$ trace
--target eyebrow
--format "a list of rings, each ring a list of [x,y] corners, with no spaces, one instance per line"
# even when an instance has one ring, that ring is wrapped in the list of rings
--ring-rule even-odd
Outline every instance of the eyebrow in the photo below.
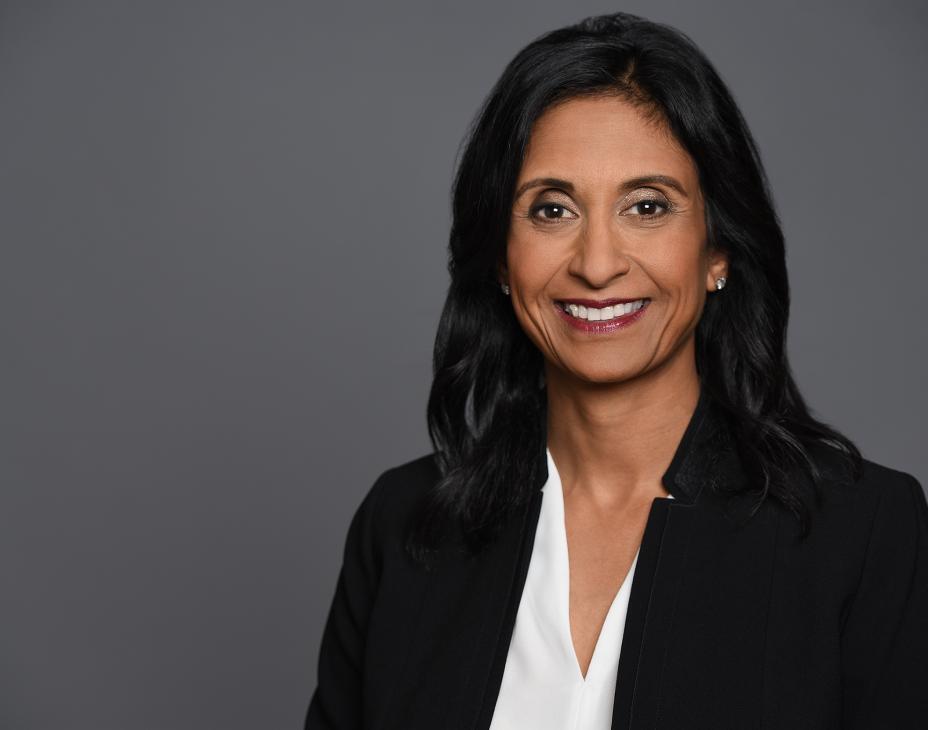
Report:
[[[673,177],[659,174],[649,174],[627,179],[618,186],[619,193],[650,184],[663,184],[676,190],[685,197],[689,197],[682,184]],[[558,178],[544,177],[542,178],[535,178],[524,183],[516,190],[515,199],[519,199],[524,193],[530,189],[543,186],[560,188],[572,193],[575,187],[571,182]]]

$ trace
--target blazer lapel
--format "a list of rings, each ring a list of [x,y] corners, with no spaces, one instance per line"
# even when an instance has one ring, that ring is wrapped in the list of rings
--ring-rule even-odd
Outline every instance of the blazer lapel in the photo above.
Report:
[[[630,596],[622,647],[617,674],[612,730],[631,730],[633,718],[650,717],[657,700],[661,668],[668,649],[667,642],[693,524],[695,500],[701,490],[705,465],[696,464],[697,457],[703,454],[710,436],[708,427],[709,405],[706,392],[703,388],[694,411],[662,481],[665,488],[675,498],[656,498],[653,502],[643,536]]]
[[[675,499],[655,499],[645,531],[631,593],[616,683],[612,730],[650,730],[700,726],[720,727],[719,718],[726,717],[725,727],[747,727],[755,725],[761,704],[764,627],[770,589],[777,520],[771,511],[758,511],[747,529],[737,523],[751,501],[742,494],[728,501],[707,485],[726,487],[743,483],[745,476],[723,421],[703,390],[696,409],[662,482]]]
[[[653,708],[657,705],[661,670],[668,650],[669,628],[672,620],[693,522],[693,506],[686,504],[671,504],[674,500],[659,498],[654,501],[644,533],[635,575],[633,579],[616,682],[612,726],[613,730],[631,730],[647,723],[632,723],[632,719],[653,717]]]

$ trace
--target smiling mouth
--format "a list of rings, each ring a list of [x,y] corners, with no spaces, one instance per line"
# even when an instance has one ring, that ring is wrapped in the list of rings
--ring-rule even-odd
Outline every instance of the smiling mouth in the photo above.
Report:
[[[600,308],[590,307],[558,301],[556,303],[565,313],[577,319],[589,321],[610,321],[634,313],[648,304],[649,297],[617,304]]]

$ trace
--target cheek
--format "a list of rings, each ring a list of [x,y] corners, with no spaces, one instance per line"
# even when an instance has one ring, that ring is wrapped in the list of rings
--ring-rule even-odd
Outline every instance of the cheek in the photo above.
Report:
[[[526,237],[520,237],[515,235],[510,237],[507,246],[507,265],[511,283],[520,289],[526,297],[530,297],[540,288],[544,286],[557,269],[558,262],[556,253],[552,247],[547,247],[537,240]]]
[[[651,259],[650,272],[653,279],[668,298],[673,310],[683,316],[690,316],[701,307],[704,293],[704,281],[707,269],[707,263],[705,252],[693,245],[676,247],[673,251],[668,250],[665,255]],[[682,249],[686,251],[685,255],[681,254]]]

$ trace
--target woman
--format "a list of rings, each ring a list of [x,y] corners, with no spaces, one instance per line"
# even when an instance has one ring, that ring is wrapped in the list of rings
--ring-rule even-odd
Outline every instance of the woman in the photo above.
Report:
[[[704,55],[683,34],[665,26],[619,12],[552,32],[527,45],[509,64],[478,116],[456,174],[449,265],[452,279],[437,338],[428,419],[435,452],[383,472],[361,504],[348,530],[344,561],[323,639],[306,728],[601,730],[608,728],[924,728],[928,718],[928,502],[913,476],[864,459],[848,439],[812,417],[790,374],[785,347],[789,294],[783,241],[755,144],[732,97]]]

